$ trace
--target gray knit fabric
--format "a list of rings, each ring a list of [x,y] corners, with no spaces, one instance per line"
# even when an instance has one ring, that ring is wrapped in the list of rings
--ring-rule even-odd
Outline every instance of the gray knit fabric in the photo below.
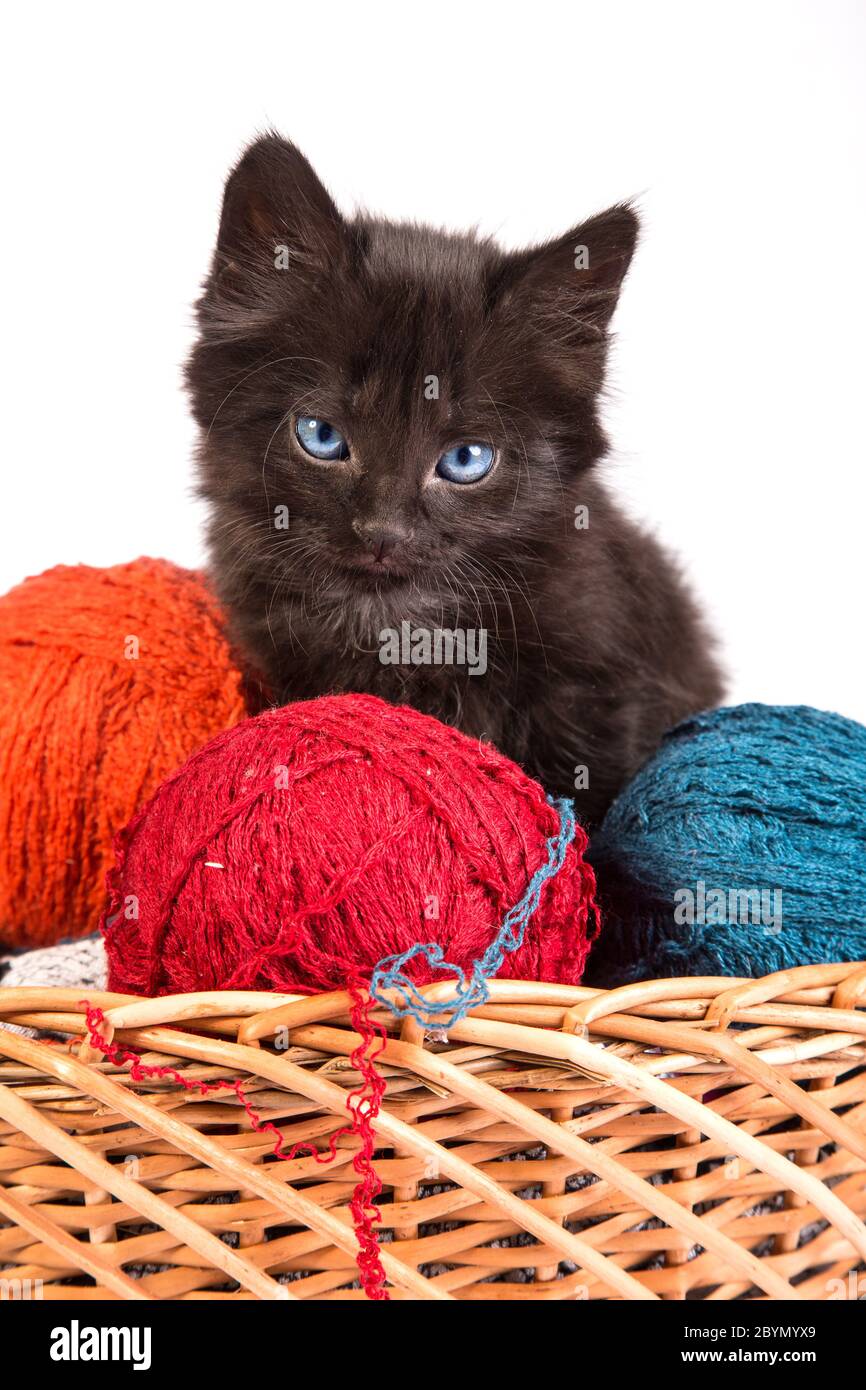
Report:
[[[107,967],[103,939],[98,934],[86,938],[36,950],[22,951],[0,957],[0,988],[39,986],[58,988],[87,988],[105,990],[107,980]]]

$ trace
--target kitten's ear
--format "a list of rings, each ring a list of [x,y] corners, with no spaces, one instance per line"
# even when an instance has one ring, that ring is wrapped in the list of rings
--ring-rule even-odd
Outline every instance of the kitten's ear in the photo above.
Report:
[[[309,162],[293,144],[272,133],[251,144],[226,181],[213,273],[214,286],[241,292],[246,284],[254,288],[262,275],[277,269],[326,271],[346,253],[346,231],[343,219]]]
[[[520,299],[526,311],[542,317],[561,344],[568,345],[597,341],[604,335],[617,302],[621,286],[636,247],[639,225],[637,215],[629,205],[621,204],[597,215],[556,240],[509,257],[500,287]]]

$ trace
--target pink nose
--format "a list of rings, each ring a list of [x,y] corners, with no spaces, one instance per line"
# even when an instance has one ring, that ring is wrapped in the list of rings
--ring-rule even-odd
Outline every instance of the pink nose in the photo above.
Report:
[[[359,523],[355,522],[352,528],[376,563],[384,563],[400,546],[411,538],[413,531],[398,524]]]

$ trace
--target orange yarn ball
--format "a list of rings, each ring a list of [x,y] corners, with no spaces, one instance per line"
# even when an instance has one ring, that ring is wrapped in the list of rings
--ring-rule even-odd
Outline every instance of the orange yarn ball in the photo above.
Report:
[[[200,575],[162,560],[144,558],[112,567],[60,566],[28,579],[0,599],[0,943],[41,945],[94,931],[104,902],[106,872],[113,863],[113,837],[167,775],[210,738],[241,720],[246,714],[243,683],[224,634],[219,607]]]

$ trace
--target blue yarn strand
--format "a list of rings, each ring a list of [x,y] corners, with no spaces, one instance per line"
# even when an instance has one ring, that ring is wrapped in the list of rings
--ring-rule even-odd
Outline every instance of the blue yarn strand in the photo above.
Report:
[[[397,1018],[413,1017],[423,1028],[447,1030],[489,999],[488,981],[498,973],[506,957],[522,946],[528,924],[538,907],[543,886],[560,872],[576,832],[573,804],[570,800],[548,797],[548,802],[560,815],[559,831],[547,840],[547,859],[534,873],[523,898],[507,912],[495,937],[481,958],[474,961],[468,975],[459,965],[445,959],[442,947],[435,943],[417,943],[402,953],[384,957],[378,963],[371,976],[370,993],[377,1002],[388,1007]],[[404,972],[405,965],[422,957],[430,967],[458,981],[454,997],[440,1002],[428,1001],[419,988]],[[397,1001],[387,997],[385,991],[396,991],[400,997]]]

